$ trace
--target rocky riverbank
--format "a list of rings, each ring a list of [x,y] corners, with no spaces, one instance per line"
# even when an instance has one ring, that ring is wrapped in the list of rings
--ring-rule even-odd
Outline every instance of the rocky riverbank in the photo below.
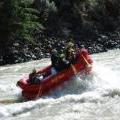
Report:
[[[70,39],[66,39],[58,37],[47,37],[43,34],[41,41],[42,42],[37,43],[37,45],[27,44],[19,43],[21,42],[14,43],[12,48],[10,48],[12,52],[12,53],[7,56],[1,56],[0,59],[0,65],[9,64],[13,64],[18,63],[25,62],[33,60],[36,60],[48,57],[50,57],[50,55],[47,50],[49,46],[52,46],[57,49],[61,49],[61,46],[65,46],[66,44]],[[120,48],[120,32],[117,31],[113,33],[99,34],[95,36],[87,36],[89,37],[83,36],[75,36],[74,38],[74,42],[75,42],[77,46],[84,45],[87,50],[88,48],[88,50],[91,54],[96,53],[103,52],[107,51],[111,49]]]

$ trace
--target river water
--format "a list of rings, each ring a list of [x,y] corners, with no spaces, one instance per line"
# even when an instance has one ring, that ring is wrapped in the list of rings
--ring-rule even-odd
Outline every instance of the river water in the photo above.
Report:
[[[42,68],[50,64],[50,60],[46,59],[19,64],[3,66],[0,67],[0,120],[119,120],[120,118],[120,50],[114,50],[103,53],[95,54],[92,55],[94,62],[93,71],[92,75],[88,76],[84,76],[84,74],[80,74],[75,76],[68,82],[54,91],[45,96],[34,101],[24,101],[21,97],[21,90],[16,85],[17,81],[25,75],[31,72],[31,68]]]

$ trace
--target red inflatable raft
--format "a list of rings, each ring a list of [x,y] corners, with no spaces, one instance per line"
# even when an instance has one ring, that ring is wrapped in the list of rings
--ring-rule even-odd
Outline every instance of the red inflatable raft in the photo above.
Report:
[[[41,96],[46,94],[50,91],[54,89],[66,81],[67,81],[73,76],[79,72],[83,71],[84,70],[89,74],[91,72],[92,66],[87,69],[86,65],[89,66],[87,65],[92,65],[93,62],[90,55],[88,53],[86,49],[82,49],[77,52],[76,57],[77,59],[75,64],[70,66],[70,67],[67,68],[60,72],[56,75],[52,75],[50,74],[51,72],[51,66],[49,66],[41,70],[38,70],[37,74],[41,74],[44,73],[48,74],[49,72],[49,75],[42,80],[40,84],[31,84],[27,81],[29,81],[29,76],[25,77],[17,82],[17,84],[22,90],[22,95],[25,99],[29,100],[34,99],[36,99]]]

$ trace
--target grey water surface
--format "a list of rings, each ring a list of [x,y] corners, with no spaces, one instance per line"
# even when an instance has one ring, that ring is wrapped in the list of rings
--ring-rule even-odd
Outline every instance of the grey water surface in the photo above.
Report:
[[[92,75],[85,76],[84,74],[79,74],[70,79],[71,80],[47,95],[34,101],[26,101],[22,100],[21,95],[21,89],[16,86],[17,81],[25,75],[29,73],[35,67],[36,69],[41,68],[50,64],[50,59],[46,59],[19,64],[3,66],[0,67],[0,120],[119,120],[120,118],[120,49],[116,50],[113,50],[103,53],[94,54],[92,55],[94,62]]]

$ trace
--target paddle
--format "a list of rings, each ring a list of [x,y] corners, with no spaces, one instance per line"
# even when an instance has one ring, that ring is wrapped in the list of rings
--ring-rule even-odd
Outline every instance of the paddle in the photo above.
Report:
[[[76,67],[75,69],[74,65],[71,64],[72,69],[75,75],[77,74]]]
[[[82,53],[82,57],[86,63],[87,67],[86,65],[86,72],[89,73],[91,69],[92,66],[83,55]]]
[[[82,53],[82,56],[87,65],[87,67],[91,67],[91,65],[86,59],[83,55]]]
[[[6,99],[2,99],[0,100],[0,104],[8,104],[15,103],[19,103],[20,101],[21,100],[17,100],[13,98],[9,99],[10,98]]]
[[[87,65],[87,68],[91,68],[92,66],[83,55],[82,53],[82,58],[83,58]],[[73,67],[75,66],[71,64],[71,66],[73,70],[76,77],[77,77],[77,72],[75,67]]]

